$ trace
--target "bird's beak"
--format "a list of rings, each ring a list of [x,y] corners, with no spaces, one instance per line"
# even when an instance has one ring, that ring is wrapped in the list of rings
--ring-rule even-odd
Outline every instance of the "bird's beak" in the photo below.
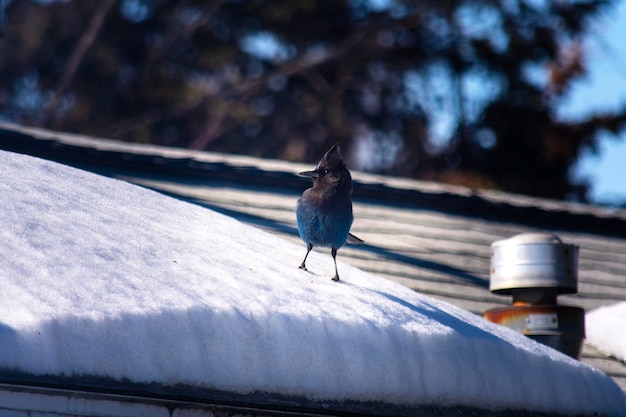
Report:
[[[298,173],[299,176],[311,178],[317,178],[319,177],[319,173],[315,171],[304,171],[306,172],[302,172]]]

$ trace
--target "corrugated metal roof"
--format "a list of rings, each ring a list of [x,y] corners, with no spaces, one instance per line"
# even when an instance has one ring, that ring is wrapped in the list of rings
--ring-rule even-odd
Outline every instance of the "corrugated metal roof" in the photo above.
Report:
[[[353,233],[366,241],[362,246],[347,245],[339,251],[338,260],[353,265],[478,314],[488,309],[511,304],[511,298],[489,293],[490,246],[492,242],[525,232],[547,232],[557,234],[564,242],[580,245],[579,294],[558,297],[560,304],[579,306],[587,310],[626,300],[626,212],[585,205],[567,203],[411,180],[379,176],[352,171],[355,182]],[[295,201],[310,182],[297,177],[295,173],[312,168],[307,165],[152,146],[133,145],[98,139],[5,125],[0,128],[0,148],[43,157],[122,179],[184,199],[239,219],[295,242],[300,242],[295,224]],[[590,346],[584,346],[582,361],[605,371],[626,391],[626,364],[605,356]],[[302,259],[293,259],[295,269]],[[329,273],[333,264],[329,255]]]

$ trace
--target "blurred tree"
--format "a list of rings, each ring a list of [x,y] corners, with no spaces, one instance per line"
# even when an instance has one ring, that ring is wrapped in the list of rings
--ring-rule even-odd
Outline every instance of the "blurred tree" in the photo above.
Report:
[[[591,20],[615,1],[593,0],[570,2],[511,0],[410,1],[406,0],[211,0],[87,0],[63,2],[22,0],[8,3],[5,37],[0,40],[0,119],[123,140],[315,162],[332,143],[341,142],[354,167],[391,174],[438,180],[557,198],[586,199],[587,184],[574,182],[569,171],[584,149],[595,148],[599,131],[619,132],[626,122],[626,110],[575,121],[560,120],[555,109],[574,79],[585,75],[583,41]]]

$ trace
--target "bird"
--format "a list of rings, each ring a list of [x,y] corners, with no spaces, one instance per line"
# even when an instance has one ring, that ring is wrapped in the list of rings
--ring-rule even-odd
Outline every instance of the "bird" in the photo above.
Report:
[[[315,246],[330,247],[335,267],[335,274],[332,280],[336,282],[340,282],[336,260],[337,250],[342,247],[347,240],[353,243],[362,243],[362,240],[351,234],[350,229],[354,219],[351,198],[353,188],[351,175],[344,163],[339,144],[335,144],[326,152],[313,171],[301,172],[297,175],[313,179],[313,186],[305,190],[296,205],[296,216],[299,235],[307,247],[307,252],[299,268],[307,271],[306,260],[310,252]]]

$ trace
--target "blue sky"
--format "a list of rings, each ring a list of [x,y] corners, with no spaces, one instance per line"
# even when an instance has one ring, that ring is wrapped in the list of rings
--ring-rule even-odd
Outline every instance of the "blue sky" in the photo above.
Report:
[[[626,1],[623,1],[594,26],[592,35],[586,45],[587,59],[589,74],[585,79],[578,82],[562,108],[564,114],[574,116],[618,108],[626,103]],[[600,142],[599,151],[596,155],[590,153],[582,158],[576,170],[576,175],[588,178],[592,183],[591,197],[594,201],[603,202],[614,200],[626,201],[626,132],[618,137],[606,135]]]

